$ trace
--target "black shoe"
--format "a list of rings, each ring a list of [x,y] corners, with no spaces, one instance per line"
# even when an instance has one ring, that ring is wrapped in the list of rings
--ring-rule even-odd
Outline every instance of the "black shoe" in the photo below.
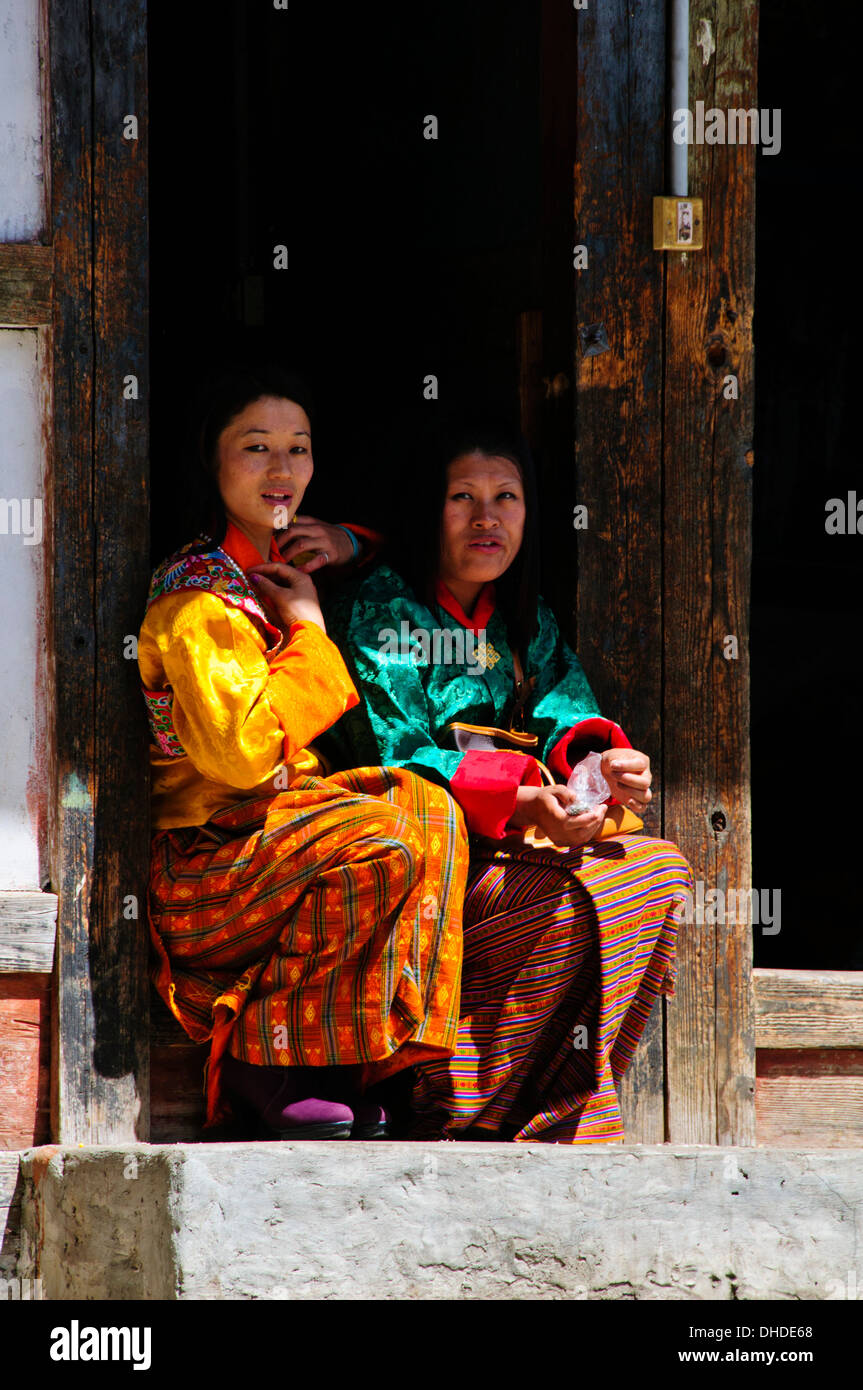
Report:
[[[388,1138],[390,1133],[390,1116],[384,1108],[373,1101],[360,1098],[351,1101],[354,1118],[354,1123],[350,1135],[352,1140],[374,1140]]]

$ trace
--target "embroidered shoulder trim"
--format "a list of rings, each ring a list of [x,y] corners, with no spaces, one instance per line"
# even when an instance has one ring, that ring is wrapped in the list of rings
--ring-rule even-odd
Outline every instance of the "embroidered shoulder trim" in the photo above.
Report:
[[[170,757],[178,757],[185,756],[185,751],[174,729],[172,712],[173,700],[173,690],[169,687],[163,691],[155,691],[143,690],[152,736],[163,754]]]
[[[265,654],[268,663],[281,650],[284,643],[284,635],[269,619],[244,571],[221,547],[215,545],[210,536],[201,536],[183,547],[159,566],[153,574],[146,603],[146,610],[162,595],[188,589],[200,590],[216,594],[228,605],[239,609],[260,626],[268,643]],[[160,691],[143,690],[152,736],[163,754],[170,757],[185,757],[185,751],[177,735],[173,720],[173,690],[169,686]]]
[[[221,547],[215,546],[209,537],[204,536],[186,545],[157,568],[153,575],[147,599],[147,608],[161,595],[185,589],[200,589],[215,593],[230,605],[239,608],[260,623],[272,640],[266,654],[270,658],[283,643],[282,632],[270,621],[244,571]]]

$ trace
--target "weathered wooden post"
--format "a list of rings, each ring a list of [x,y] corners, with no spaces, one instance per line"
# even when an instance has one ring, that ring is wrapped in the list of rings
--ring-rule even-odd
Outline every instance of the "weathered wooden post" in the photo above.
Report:
[[[59,896],[52,1101],[54,1137],[64,1143],[121,1141],[148,1137],[148,1001],[145,885],[148,842],[148,791],[145,730],[137,689],[137,666],[127,638],[137,634],[148,574],[147,341],[146,2],[135,0],[119,8],[105,0],[70,0],[50,7],[48,44],[51,76],[52,228],[54,255],[54,462],[50,509],[53,525],[54,585],[51,619],[54,707],[52,882]]]
[[[576,271],[576,477],[578,502],[588,506],[589,526],[580,536],[577,626],[580,652],[603,707],[613,709],[637,746],[651,753],[662,812],[662,832],[682,846],[698,878],[711,887],[747,892],[750,882],[748,679],[748,598],[753,410],[754,146],[694,145],[690,150],[690,187],[705,203],[705,249],[687,254],[652,250],[652,198],[663,191],[667,125],[665,94],[666,25],[663,7],[612,2],[579,15],[574,245],[586,248],[586,263]],[[677,999],[654,1017],[626,1083],[628,1136],[635,1141],[754,1143],[754,1037],[749,926],[707,922],[682,927]],[[754,107],[756,95],[758,0],[715,0],[697,13],[716,38],[716,52],[690,41],[690,99],[721,107]],[[726,657],[725,636],[736,637],[736,657]],[[728,376],[736,377],[736,397],[723,392]]]

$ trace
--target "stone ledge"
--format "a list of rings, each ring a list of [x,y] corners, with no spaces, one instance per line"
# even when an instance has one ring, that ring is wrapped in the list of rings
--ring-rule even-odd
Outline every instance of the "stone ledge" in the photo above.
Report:
[[[45,1299],[203,1299],[813,1299],[855,1297],[863,1290],[863,1154],[858,1150],[813,1151],[662,1146],[363,1143],[249,1143],[33,1149],[22,1154],[22,1278],[40,1278]]]

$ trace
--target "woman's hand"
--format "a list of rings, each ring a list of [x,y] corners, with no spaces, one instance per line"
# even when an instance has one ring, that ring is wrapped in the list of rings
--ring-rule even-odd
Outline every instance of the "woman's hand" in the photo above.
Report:
[[[650,787],[652,780],[649,757],[635,749],[619,748],[603,751],[601,759],[601,773],[608,783],[614,797],[619,803],[640,815],[645,811],[652,797]]]
[[[285,563],[293,562],[294,558],[309,551],[319,552],[295,568],[306,575],[325,566],[332,568],[348,564],[353,559],[353,548],[350,538],[341,527],[325,523],[310,516],[297,514],[288,529],[277,535],[276,540]]]
[[[311,621],[327,632],[314,583],[308,575],[289,565],[268,562],[252,567],[248,572],[249,577],[264,603],[286,635],[292,623],[299,621]]]
[[[564,786],[523,787],[518,787],[516,809],[510,821],[512,826],[534,826],[556,845],[568,847],[577,847],[588,843],[602,827],[608,809],[605,802],[576,816],[568,815],[565,808],[576,801],[575,794]]]

